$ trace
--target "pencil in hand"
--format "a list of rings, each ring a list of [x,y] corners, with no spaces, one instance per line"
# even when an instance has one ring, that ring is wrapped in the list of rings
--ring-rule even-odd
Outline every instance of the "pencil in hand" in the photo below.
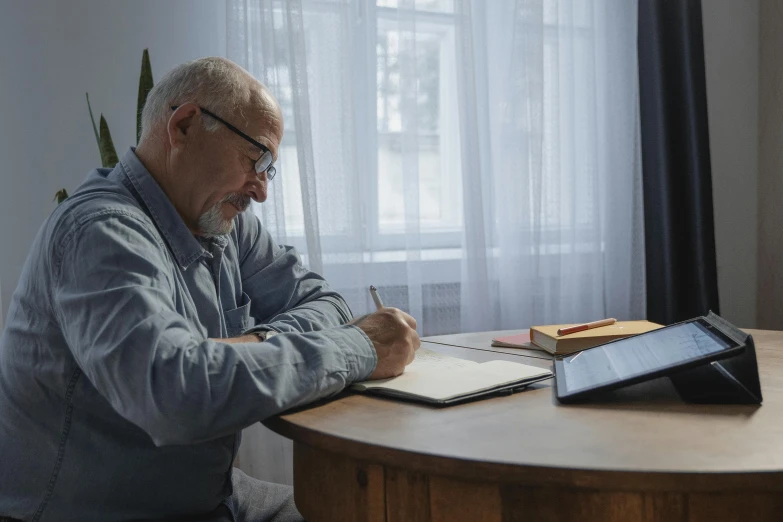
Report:
[[[383,302],[382,302],[380,297],[377,292],[377,288],[372,285],[369,287],[372,298],[376,306],[377,311],[383,308],[384,308]]]

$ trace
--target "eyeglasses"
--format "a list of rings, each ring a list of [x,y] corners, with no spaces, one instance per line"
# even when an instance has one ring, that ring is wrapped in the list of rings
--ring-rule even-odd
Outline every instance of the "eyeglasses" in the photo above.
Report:
[[[274,160],[272,152],[265,146],[252,138],[240,130],[236,127],[203,107],[199,106],[200,110],[204,113],[220,122],[232,131],[261,150],[262,154],[255,164],[255,171],[257,175],[267,172],[267,178],[270,182],[276,175],[276,169],[272,164]],[[170,108],[175,111],[179,106],[175,105]]]

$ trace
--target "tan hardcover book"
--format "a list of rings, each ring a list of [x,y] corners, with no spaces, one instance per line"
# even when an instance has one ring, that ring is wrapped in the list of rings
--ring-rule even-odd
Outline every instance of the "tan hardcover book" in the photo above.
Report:
[[[532,343],[555,355],[569,354],[618,339],[643,333],[661,328],[662,325],[644,320],[639,321],[619,321],[611,325],[595,328],[561,336],[557,336],[557,329],[574,325],[570,324],[539,326],[530,327],[530,337]]]

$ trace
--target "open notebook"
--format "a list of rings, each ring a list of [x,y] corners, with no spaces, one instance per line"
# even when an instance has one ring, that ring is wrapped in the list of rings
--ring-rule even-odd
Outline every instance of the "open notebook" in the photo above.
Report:
[[[421,347],[416,353],[416,359],[407,366],[403,374],[394,378],[356,383],[350,388],[359,391],[436,404],[448,404],[504,390],[514,390],[535,382],[550,378],[553,374],[548,370],[513,362],[498,360],[480,363],[444,355]]]

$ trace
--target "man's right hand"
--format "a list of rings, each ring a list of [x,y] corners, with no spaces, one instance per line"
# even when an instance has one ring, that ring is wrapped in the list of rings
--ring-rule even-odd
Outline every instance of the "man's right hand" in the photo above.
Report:
[[[381,308],[376,312],[359,318],[353,323],[365,332],[372,342],[376,351],[378,360],[377,366],[368,379],[372,380],[392,377],[402,374],[406,365],[413,361],[416,351],[420,346],[420,339],[415,329],[417,325],[416,321],[409,315],[396,308]]]

